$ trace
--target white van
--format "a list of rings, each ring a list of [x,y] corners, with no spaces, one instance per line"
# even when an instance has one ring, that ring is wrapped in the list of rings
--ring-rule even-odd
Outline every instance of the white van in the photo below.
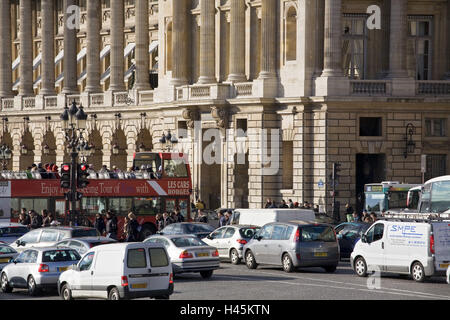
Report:
[[[114,243],[95,247],[88,251],[75,266],[61,274],[58,281],[58,292],[63,300],[70,300],[76,298],[100,298],[112,300],[127,299],[146,297],[161,299],[167,299],[174,292],[172,266],[166,250],[161,244],[143,243]]]
[[[427,276],[444,275],[450,263],[450,222],[423,220],[397,220],[379,220],[371,226],[356,244],[350,258],[351,264],[357,275],[362,277],[367,276],[369,271],[387,272],[401,274],[410,274],[415,281],[422,282]]]
[[[277,222],[304,221],[315,221],[315,215],[313,210],[305,209],[235,209],[230,219],[230,224],[237,225],[246,225],[259,226],[261,227],[268,223]]]

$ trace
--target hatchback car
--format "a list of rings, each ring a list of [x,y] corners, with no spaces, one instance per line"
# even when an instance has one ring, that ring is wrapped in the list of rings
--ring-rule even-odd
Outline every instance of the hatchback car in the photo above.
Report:
[[[66,239],[70,238],[91,237],[96,237],[100,236],[99,232],[95,228],[83,227],[47,227],[33,230],[18,239],[13,243],[11,245],[16,251],[20,252],[32,247],[44,247],[55,246],[57,242]]]
[[[3,268],[3,267],[10,263],[10,260],[16,258],[17,255],[18,257],[18,252],[6,244],[0,244],[0,272]]]
[[[0,223],[0,243],[5,243],[9,244],[14,243],[17,239],[21,237],[25,234],[29,232],[29,229],[25,226],[21,224],[16,223],[12,223],[6,222],[8,223]]]
[[[182,235],[188,234],[195,235],[201,239],[205,237],[216,229],[209,224],[197,222],[193,223],[194,222],[186,222],[182,223],[174,223],[167,226],[158,233],[164,235],[177,235],[184,234]]]
[[[46,248],[34,248],[26,250],[20,254],[9,264],[3,268],[0,278],[0,286],[2,291],[6,293],[12,292],[13,288],[24,288],[28,289],[28,293],[33,296],[39,293],[41,289],[50,288],[56,289],[58,279],[61,273],[66,270],[72,265],[80,260],[80,256],[74,249],[61,249],[54,247]]]
[[[219,254],[219,258],[230,259],[232,264],[239,264],[243,256],[243,251],[244,245],[248,243],[255,234],[260,228],[258,227],[242,225],[233,225],[231,226],[225,226],[218,229],[202,239],[205,243],[218,249]]]
[[[339,242],[341,259],[346,258],[344,259],[349,259],[352,252],[356,243],[367,230],[371,225],[367,223],[357,222],[345,222],[340,224],[335,227],[335,231]]]
[[[55,246],[58,247],[66,247],[71,248],[77,251],[81,255],[82,255],[92,248],[100,245],[114,243],[118,241],[112,238],[104,237],[82,237],[80,238],[66,239],[58,242]]]
[[[146,243],[158,243],[164,245],[170,257],[172,264],[174,274],[178,273],[197,272],[204,278],[210,278],[212,275],[214,270],[218,269],[220,266],[219,254],[216,248],[208,245],[193,235],[168,235],[164,236],[158,235],[154,235],[143,241]]]
[[[244,248],[244,256],[246,264],[249,269],[253,269],[257,268],[258,264],[262,264],[282,266],[284,271],[291,272],[298,267],[323,267],[326,272],[335,272],[340,259],[339,255],[339,245],[334,231],[332,225],[303,222],[290,222],[288,223],[271,223],[264,225],[248,244]]]

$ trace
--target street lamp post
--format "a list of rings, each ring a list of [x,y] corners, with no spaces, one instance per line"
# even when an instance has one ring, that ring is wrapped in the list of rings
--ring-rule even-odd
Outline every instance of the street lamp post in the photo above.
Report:
[[[83,133],[86,128],[87,115],[84,111],[82,105],[78,108],[75,101],[71,105],[70,109],[66,106],[60,117],[62,121],[65,138],[71,151],[71,161],[70,184],[70,188],[69,199],[71,203],[71,213],[70,217],[72,222],[76,212],[77,192],[77,187],[76,178],[78,163],[78,150],[83,143],[84,142]]]
[[[11,159],[12,157],[12,153],[8,146],[5,144],[3,144],[0,148],[0,158],[2,161],[2,170],[5,171],[7,170],[7,161]]]
[[[178,142],[178,139],[174,136],[171,134],[170,129],[167,134],[163,134],[159,141],[161,144],[163,149],[165,148],[169,153]]]

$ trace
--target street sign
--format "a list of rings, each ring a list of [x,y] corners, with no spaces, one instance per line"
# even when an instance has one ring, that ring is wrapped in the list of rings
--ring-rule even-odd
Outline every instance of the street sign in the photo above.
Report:
[[[322,179],[318,182],[318,187],[321,188],[325,187],[324,186],[324,183]]]
[[[421,155],[421,173],[426,173],[426,165],[427,155]]]

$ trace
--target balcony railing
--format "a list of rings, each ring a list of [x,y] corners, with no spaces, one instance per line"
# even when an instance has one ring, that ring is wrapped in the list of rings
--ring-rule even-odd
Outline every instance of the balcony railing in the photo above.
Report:
[[[416,94],[419,95],[442,96],[445,95],[450,95],[450,81],[417,81],[416,84]]]
[[[391,85],[390,81],[386,80],[350,80],[350,95],[373,96],[380,96],[391,95]]]

